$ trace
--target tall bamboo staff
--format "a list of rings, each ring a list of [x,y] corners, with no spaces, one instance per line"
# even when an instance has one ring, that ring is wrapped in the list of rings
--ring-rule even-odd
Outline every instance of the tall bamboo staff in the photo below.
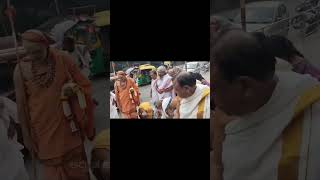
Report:
[[[14,12],[15,14],[13,6],[11,6],[10,0],[7,0],[7,15],[9,19],[12,32],[12,36],[14,43],[16,55],[18,68],[19,68],[21,78],[23,79],[23,77],[21,65],[21,61],[19,56],[18,47],[17,41],[15,28],[13,18]],[[35,159],[35,153],[33,149],[33,147],[31,147],[32,165],[32,180],[37,180],[36,162]],[[27,115],[30,113],[28,112],[23,113]],[[24,111],[26,111],[25,108],[24,109],[23,107]],[[29,130],[30,132],[30,127]],[[28,125],[28,122],[27,123]]]

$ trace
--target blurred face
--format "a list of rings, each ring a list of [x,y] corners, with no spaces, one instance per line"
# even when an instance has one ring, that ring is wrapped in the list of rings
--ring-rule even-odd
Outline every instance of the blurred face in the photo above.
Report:
[[[192,95],[193,95],[195,88],[196,87],[185,86],[181,87],[177,81],[174,81],[174,91],[176,92],[179,97],[183,98],[187,98],[191,96]]]
[[[218,65],[214,65],[213,68],[212,78],[213,82],[213,96],[215,105],[224,112],[229,115],[243,115],[252,112],[256,111],[257,106],[258,106],[262,99],[269,90],[271,86],[268,85],[267,82],[259,82],[251,78],[245,76],[237,78],[231,82],[228,81],[223,78],[221,73],[218,67]]]
[[[168,72],[168,73],[173,79],[175,77],[175,73],[173,69],[170,69]]]
[[[126,82],[126,77],[122,75],[120,75],[119,77],[118,75],[118,80],[121,82]]]
[[[24,39],[23,44],[23,46],[26,51],[26,52],[31,59],[36,61],[41,60],[39,61],[46,59],[47,53],[47,47],[45,45],[38,43],[31,42],[29,41],[25,41]]]
[[[150,75],[153,80],[157,79],[157,74],[152,72],[151,70]]]
[[[166,71],[158,71],[158,74],[160,78],[161,78],[166,75]]]

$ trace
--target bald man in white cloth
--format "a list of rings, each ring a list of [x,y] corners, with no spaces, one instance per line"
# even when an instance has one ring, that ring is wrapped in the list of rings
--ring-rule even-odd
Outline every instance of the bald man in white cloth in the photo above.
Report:
[[[196,79],[195,78],[191,73],[184,72],[179,74],[174,82],[174,89],[178,96],[179,96],[180,100],[178,104],[177,113],[178,118],[183,119],[183,118],[198,119],[209,119],[210,117],[210,89],[208,86],[196,83]]]
[[[320,174],[320,143],[319,139],[320,133],[320,85],[317,80],[309,75],[302,75],[292,72],[275,72],[276,58],[267,51],[264,45],[251,35],[245,32],[237,30],[233,30],[223,34],[211,51],[211,56],[214,60],[213,70],[214,100],[216,107],[224,112],[214,116],[213,138],[211,166],[213,172],[211,179],[220,180],[320,180]]]

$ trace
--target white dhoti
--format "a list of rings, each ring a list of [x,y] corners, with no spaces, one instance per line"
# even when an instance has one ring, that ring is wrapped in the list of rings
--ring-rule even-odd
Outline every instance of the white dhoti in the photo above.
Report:
[[[280,180],[320,180],[320,173],[319,169],[320,165],[320,142],[318,139],[320,136],[320,106],[319,99],[302,111],[301,116],[296,117],[297,105],[303,104],[301,99],[307,100],[317,93],[313,93],[306,98],[301,98],[303,94],[319,84],[316,80],[307,75],[301,75],[290,72],[278,73],[279,80],[271,98],[267,103],[257,111],[246,116],[240,117],[228,124],[225,129],[225,139],[223,145],[222,161],[224,170],[223,173],[224,180]]]
[[[187,98],[183,98],[180,103],[179,114],[180,114],[179,118],[184,119],[182,118],[199,119],[209,119],[210,117],[210,88],[207,86],[200,84],[196,84],[196,89],[193,95]]]

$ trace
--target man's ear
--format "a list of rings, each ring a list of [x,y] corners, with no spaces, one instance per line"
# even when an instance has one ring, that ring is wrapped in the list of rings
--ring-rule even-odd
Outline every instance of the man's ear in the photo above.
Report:
[[[246,76],[241,76],[236,79],[236,82],[239,87],[244,94],[245,97],[248,97],[253,95],[253,90],[256,83],[257,83],[256,80],[250,77]]]

